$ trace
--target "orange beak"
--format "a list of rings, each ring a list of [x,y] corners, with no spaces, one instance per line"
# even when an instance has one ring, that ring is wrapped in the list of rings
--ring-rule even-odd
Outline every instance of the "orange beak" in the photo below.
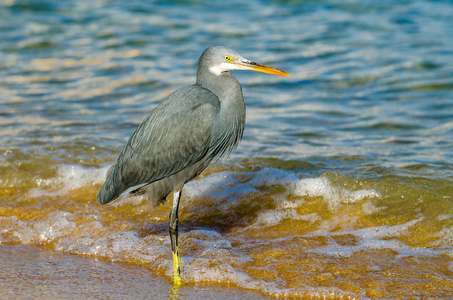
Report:
[[[267,66],[250,61],[244,60],[237,62],[237,65],[239,65],[241,69],[248,69],[256,71],[275,75],[284,76],[290,76],[289,74],[280,70]]]

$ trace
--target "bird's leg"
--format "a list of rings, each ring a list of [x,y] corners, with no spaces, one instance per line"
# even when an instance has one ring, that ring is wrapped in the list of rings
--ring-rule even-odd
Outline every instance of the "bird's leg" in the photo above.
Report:
[[[169,230],[171,242],[172,252],[174,271],[174,283],[179,285],[181,283],[180,270],[179,244],[178,243],[178,213],[179,203],[181,195],[181,191],[176,191],[173,196],[173,202],[172,209],[170,213],[169,222]]]

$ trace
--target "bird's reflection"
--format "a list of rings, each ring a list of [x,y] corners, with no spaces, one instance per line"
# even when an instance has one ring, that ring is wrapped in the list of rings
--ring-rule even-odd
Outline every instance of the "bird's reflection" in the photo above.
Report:
[[[171,287],[168,292],[168,299],[174,300],[179,299],[181,298],[180,287],[181,289],[181,284],[179,283],[173,283],[172,282]]]

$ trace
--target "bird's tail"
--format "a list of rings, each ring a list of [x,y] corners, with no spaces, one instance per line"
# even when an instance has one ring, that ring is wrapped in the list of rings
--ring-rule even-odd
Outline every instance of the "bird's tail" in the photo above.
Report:
[[[101,187],[96,196],[97,200],[100,204],[106,204],[111,202],[120,196],[121,192],[119,192],[117,187],[115,184],[114,176],[116,172],[111,172],[114,170],[115,166],[114,164],[109,170],[107,173],[106,179],[104,183]]]
[[[98,202],[101,204],[106,204],[114,200],[115,199],[113,195],[112,197],[113,194],[106,184],[104,182],[104,184],[98,192],[96,197]]]

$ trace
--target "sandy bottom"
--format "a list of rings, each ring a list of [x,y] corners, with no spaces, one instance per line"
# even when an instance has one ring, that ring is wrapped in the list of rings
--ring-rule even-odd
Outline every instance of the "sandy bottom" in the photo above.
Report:
[[[33,246],[15,246],[2,244],[0,248],[0,293],[2,299],[139,299],[272,299],[259,293],[232,287],[213,285],[183,285],[176,289],[171,282],[155,276],[145,267],[138,265],[119,263],[113,263],[81,256],[60,253]]]

